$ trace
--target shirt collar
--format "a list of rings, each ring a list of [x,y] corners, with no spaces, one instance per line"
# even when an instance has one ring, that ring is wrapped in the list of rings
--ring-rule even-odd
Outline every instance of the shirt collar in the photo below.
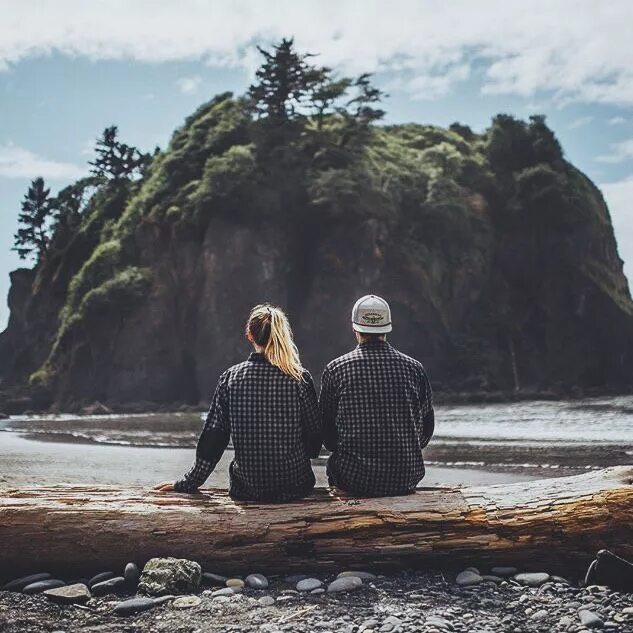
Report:
[[[251,352],[249,355],[248,360],[254,362],[268,362],[264,354],[265,353],[257,352]]]
[[[389,346],[388,341],[384,340],[376,339],[378,340],[367,340],[361,343],[356,347],[365,349],[370,348],[381,348]]]

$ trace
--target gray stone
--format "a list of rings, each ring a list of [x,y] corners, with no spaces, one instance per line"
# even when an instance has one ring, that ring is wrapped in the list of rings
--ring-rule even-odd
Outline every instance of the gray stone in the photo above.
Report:
[[[153,599],[155,605],[161,605],[167,602],[171,601],[175,599],[175,595],[164,595]]]
[[[480,571],[478,568],[471,566],[472,567],[468,567],[463,571],[470,571],[478,575],[481,575]]]
[[[229,577],[207,572],[202,572],[202,583],[206,585],[213,586],[224,586]]]
[[[151,596],[158,596],[168,594],[188,594],[197,590],[200,584],[202,573],[200,565],[196,562],[185,559],[170,558],[154,558],[147,562],[143,570],[138,587],[139,593]]]
[[[570,584],[569,580],[563,577],[555,575],[552,575],[550,579],[551,581],[555,583],[560,584],[570,585]]]
[[[232,597],[233,596],[222,595],[221,596],[217,596],[213,598],[213,602],[221,604],[230,602]]]
[[[126,584],[124,577],[118,576],[92,585],[91,589],[93,596],[101,596],[113,593],[116,593],[124,588]]]
[[[325,589],[321,587],[320,588],[316,588],[310,591],[310,594],[313,595],[317,595],[325,593]]]
[[[318,588],[321,588],[323,584],[321,581],[315,578],[309,578],[301,580],[297,583],[296,588],[299,591],[311,591]]]
[[[275,598],[271,596],[267,595],[259,598],[257,601],[260,605],[266,607],[275,604]]]
[[[543,584],[549,580],[551,576],[547,573],[538,572],[534,573],[522,573],[514,575],[514,579],[518,582],[523,585],[531,587],[537,587]]]
[[[367,580],[372,580],[376,578],[375,574],[369,572],[359,571],[343,571],[337,575],[337,578],[352,577],[357,577],[364,581]]]
[[[225,583],[227,587],[233,587],[244,588],[245,584],[244,580],[240,578],[228,578]]]
[[[52,578],[51,574],[47,573],[38,573],[13,580],[9,582],[1,588],[5,591],[10,591],[21,592],[26,586]]]
[[[450,630],[454,627],[449,621],[439,616],[428,616],[424,622],[426,625],[445,630]]]
[[[139,581],[140,577],[140,571],[138,566],[134,562],[130,562],[125,566],[124,573],[124,577],[126,581],[132,585],[137,585]]]
[[[23,588],[22,593],[30,595],[41,593],[44,591],[65,586],[65,582],[59,579],[48,579],[33,583],[32,583]]]
[[[531,614],[530,619],[533,620],[541,620],[548,616],[548,611],[544,609],[541,609]]]
[[[385,618],[381,627],[379,630],[383,633],[389,633],[393,631],[400,630],[402,626],[402,621],[397,617],[392,615]]]
[[[245,582],[251,588],[260,590],[267,589],[269,585],[269,581],[264,575],[257,573],[251,574],[246,577]]]
[[[79,583],[57,588],[45,590],[43,593],[47,598],[53,602],[60,604],[73,604],[85,602],[92,597],[90,591],[86,585],[81,583]]]
[[[622,613],[626,614],[630,614],[633,615],[633,607],[626,607],[622,609]]]
[[[327,590],[328,593],[333,593],[351,591],[355,590],[361,587],[363,583],[359,577],[355,576],[348,576],[346,577],[338,578],[328,585]]]
[[[493,575],[504,577],[508,577],[516,575],[518,573],[518,569],[514,567],[508,566],[497,566],[499,567],[494,567],[489,571]]]
[[[457,575],[456,579],[456,583],[461,586],[470,586],[475,585],[480,583],[484,580],[480,575],[469,570],[465,570]]]
[[[235,592],[233,588],[229,587],[224,587],[224,588],[216,590],[211,593],[211,596],[214,598],[220,596],[231,596],[235,595]]]
[[[141,597],[142,598],[136,598],[120,602],[114,606],[113,611],[117,616],[127,616],[146,611],[156,606],[156,602],[153,599]]]
[[[582,610],[578,612],[579,619],[582,625],[588,628],[601,628],[605,625],[603,621],[597,614],[592,611],[586,610]]]
[[[483,580],[488,581],[495,583],[499,583],[503,582],[503,578],[495,575],[484,575],[482,576]]]
[[[284,578],[285,582],[292,585],[295,585],[300,581],[309,577],[308,575],[304,574],[292,574],[294,575],[289,575]]]
[[[96,575],[89,579],[87,583],[88,587],[91,588],[96,584],[97,584],[115,577],[114,573],[110,571],[106,572],[103,572]]]
[[[182,596],[177,598],[173,600],[172,606],[177,609],[185,609],[195,607],[200,605],[201,601],[200,597],[193,595],[188,596]]]

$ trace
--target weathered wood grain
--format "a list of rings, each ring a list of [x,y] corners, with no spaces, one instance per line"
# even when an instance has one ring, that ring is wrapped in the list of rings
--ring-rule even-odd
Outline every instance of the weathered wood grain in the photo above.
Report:
[[[484,487],[422,489],[413,495],[394,498],[354,499],[318,489],[311,498],[283,505],[236,503],[223,492],[209,489],[195,496],[127,488],[75,486],[45,486],[14,489],[0,487],[0,571],[5,577],[40,570],[95,570],[118,569],[131,559],[142,563],[150,557],[166,555],[190,558],[217,572],[325,570],[347,567],[423,567],[437,564],[462,565],[466,562],[514,563],[551,569],[564,564],[586,565],[600,548],[609,548],[625,557],[633,557],[633,467],[622,466],[570,477]]]

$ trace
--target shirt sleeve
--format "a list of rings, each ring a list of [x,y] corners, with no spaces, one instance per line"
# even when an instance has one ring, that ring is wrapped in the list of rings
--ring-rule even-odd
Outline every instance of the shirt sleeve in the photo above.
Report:
[[[304,444],[309,457],[314,458],[318,457],[322,443],[322,428],[321,415],[319,410],[316,392],[312,377],[307,370],[300,385],[300,391],[302,418],[304,437]]]
[[[337,439],[336,418],[338,406],[338,399],[333,377],[329,369],[326,367],[322,376],[319,403],[323,426],[323,442],[326,448],[332,452],[336,451]]]
[[[175,483],[174,488],[177,492],[195,492],[208,478],[213,471],[229,443],[230,435],[230,430],[228,414],[228,394],[227,390],[228,372],[221,376],[219,381],[197,445],[195,462],[192,468],[180,480]]]
[[[434,433],[435,425],[435,421],[432,390],[428,377],[424,371],[422,371],[422,383],[420,395],[421,399],[422,425],[422,435],[420,439],[420,446],[423,448],[427,446]]]

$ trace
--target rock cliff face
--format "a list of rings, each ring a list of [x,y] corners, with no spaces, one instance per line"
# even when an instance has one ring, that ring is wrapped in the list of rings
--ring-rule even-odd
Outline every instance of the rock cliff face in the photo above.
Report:
[[[5,391],[26,384],[41,401],[65,406],[85,402],[190,402],[208,399],[220,371],[247,355],[242,326],[252,304],[268,301],[287,308],[305,364],[317,376],[325,362],[353,346],[349,315],[356,297],[371,292],[385,296],[393,306],[393,343],[423,361],[438,388],[466,390],[625,388],[633,377],[633,307],[604,199],[592,183],[564,159],[557,142],[539,117],[525,123],[500,115],[483,135],[456,124],[450,130],[420,125],[374,127],[363,146],[343,154],[340,145],[301,133],[280,148],[267,144],[263,127],[249,118],[241,102],[223,94],[199,109],[175,134],[167,150],[157,156],[142,182],[107,182],[94,194],[80,229],[68,245],[32,270],[12,273],[10,326],[0,337],[0,373]]]

